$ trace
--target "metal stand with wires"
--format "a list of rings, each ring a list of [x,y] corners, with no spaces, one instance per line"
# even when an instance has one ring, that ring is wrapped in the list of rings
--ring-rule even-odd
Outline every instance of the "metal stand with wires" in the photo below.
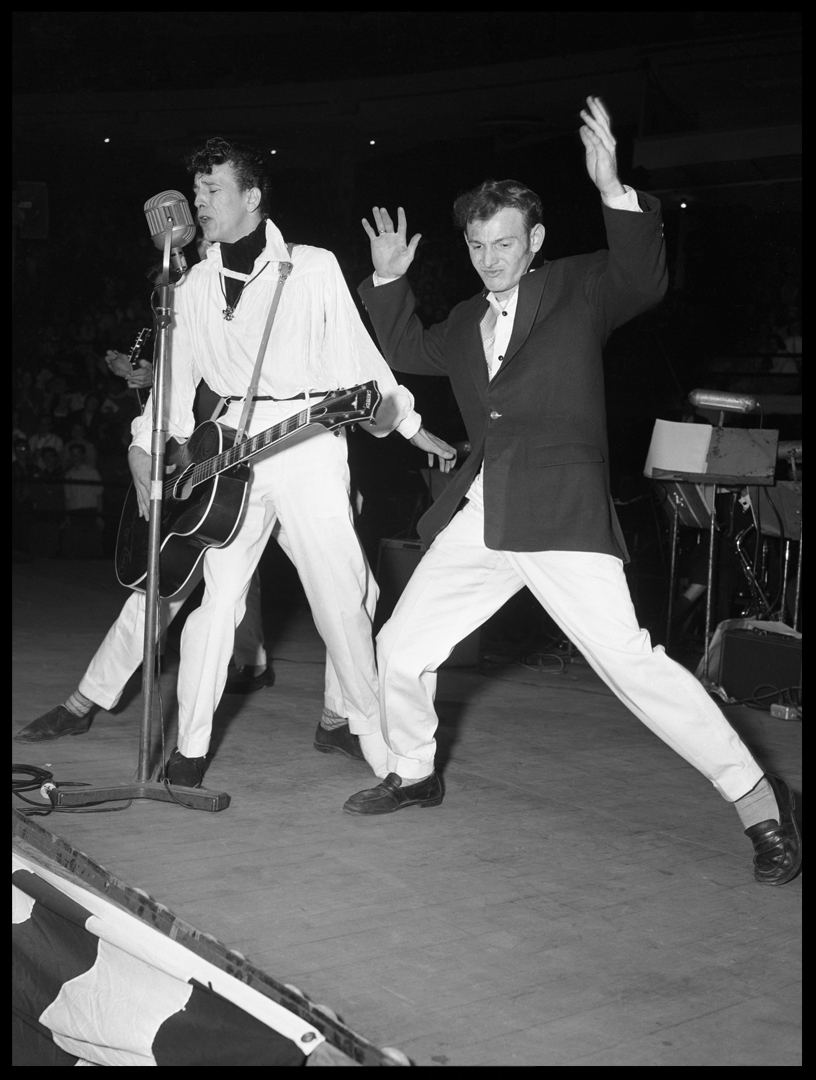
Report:
[[[157,323],[154,352],[153,421],[151,452],[151,490],[145,608],[145,627],[143,661],[142,708],[139,757],[136,777],[133,781],[67,791],[55,786],[47,792],[53,808],[73,808],[114,801],[141,799],[180,804],[189,809],[216,812],[229,807],[230,797],[227,793],[168,785],[151,775],[150,762],[152,743],[151,735],[155,682],[154,658],[159,628],[159,567],[166,436],[165,422],[165,392],[168,346],[172,313],[172,293],[170,281],[170,262],[174,222],[172,214],[168,212],[166,220],[161,283],[158,287]]]

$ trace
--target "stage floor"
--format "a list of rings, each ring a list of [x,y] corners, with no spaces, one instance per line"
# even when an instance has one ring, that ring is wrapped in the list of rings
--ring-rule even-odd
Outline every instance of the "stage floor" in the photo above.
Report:
[[[796,1066],[800,1059],[800,878],[777,890],[753,884],[750,847],[735,813],[698,774],[638,723],[582,662],[569,663],[561,674],[511,664],[443,670],[439,680],[440,746],[444,758],[445,802],[427,813],[413,807],[384,818],[360,819],[341,812],[344,799],[373,780],[365,765],[311,748],[322,699],[322,646],[306,609],[290,602],[278,607],[265,579],[265,621],[278,683],[245,698],[225,698],[218,712],[207,787],[230,792],[231,807],[215,815],[142,800],[117,813],[55,814],[35,820],[192,924],[242,953],[268,974],[331,1006],[351,1028],[377,1045],[399,1047],[419,1066]],[[14,564],[13,732],[67,697],[126,596],[108,562],[54,560]],[[135,678],[116,714],[99,713],[88,735],[28,747],[12,743],[12,761],[50,769],[58,781],[114,782],[132,778],[137,764],[141,688]],[[801,797],[801,725],[735,706],[726,712],[766,769],[783,775]],[[170,646],[162,689],[169,747],[173,747],[175,655]]]

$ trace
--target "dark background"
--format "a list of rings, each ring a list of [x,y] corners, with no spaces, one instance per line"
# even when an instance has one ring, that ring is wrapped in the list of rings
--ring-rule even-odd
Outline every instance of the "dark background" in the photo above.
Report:
[[[275,187],[273,217],[288,239],[332,248],[353,290],[369,269],[368,244],[359,222],[373,204],[406,207],[410,230],[424,234],[412,275],[424,321],[433,322],[480,286],[449,218],[454,196],[488,176],[517,178],[537,190],[545,203],[546,259],[593,250],[605,244],[598,195],[585,173],[577,116],[587,94],[601,94],[612,116],[623,182],[658,194],[664,207],[672,288],[661,307],[616,332],[607,348],[607,383],[614,494],[643,573],[659,575],[665,560],[660,518],[641,472],[655,418],[682,419],[692,388],[742,389],[766,395],[766,421],[785,438],[801,437],[801,354],[780,365],[801,327],[801,29],[799,12],[18,12],[14,12],[13,256],[13,366],[16,405],[45,370],[63,376],[76,391],[116,392],[100,360],[109,346],[126,350],[149,317],[146,271],[156,258],[141,210],[146,199],[167,188],[190,191],[182,156],[211,134],[243,139],[268,148]],[[360,526],[371,549],[381,536],[409,535],[425,495],[419,453],[391,437],[375,456],[358,436],[352,454],[368,507]],[[465,435],[444,380],[409,379],[428,427],[454,442]],[[25,428],[45,406],[35,390],[14,423]],[[126,437],[113,430],[104,457],[121,460]],[[105,480],[123,479],[109,461]]]

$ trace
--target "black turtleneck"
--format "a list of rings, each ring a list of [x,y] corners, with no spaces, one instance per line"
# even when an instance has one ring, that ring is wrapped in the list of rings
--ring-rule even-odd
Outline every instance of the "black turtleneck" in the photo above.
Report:
[[[265,221],[261,221],[254,231],[233,243],[221,242],[220,247],[222,262],[225,268],[248,275],[252,272],[255,262],[266,246],[266,238]],[[244,283],[236,279],[225,276],[223,280],[227,302],[232,306],[236,305],[244,287]]]

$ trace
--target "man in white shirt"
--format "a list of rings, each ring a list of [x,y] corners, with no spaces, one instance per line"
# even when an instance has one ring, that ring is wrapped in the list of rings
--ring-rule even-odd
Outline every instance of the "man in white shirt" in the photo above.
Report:
[[[386,357],[396,370],[449,376],[473,449],[462,469],[418,525],[420,536],[431,544],[378,638],[380,693],[389,774],[381,784],[353,795],[343,809],[357,815],[382,815],[410,806],[438,806],[444,795],[435,767],[435,672],[456,645],[525,585],[578,646],[588,662],[639,720],[694,766],[733,804],[754,847],[754,874],[760,884],[781,886],[799,873],[801,853],[792,791],[780,778],[766,775],[698,681],[651,642],[637,620],[622,567],[628,553],[610,494],[602,357],[607,336],[618,326],[658,303],[667,286],[659,201],[624,187],[619,180],[609,116],[599,99],[590,97],[581,113],[587,172],[601,194],[610,249],[546,263],[532,274],[529,269],[544,240],[541,199],[517,181],[488,181],[455,201],[454,213],[485,291],[456,306],[444,322],[425,330],[414,312],[414,299],[405,278],[420,236],[407,240],[405,214],[400,208],[397,229],[383,208],[374,208],[375,229],[365,221],[376,274],[359,288]]]
[[[291,258],[281,233],[269,217],[269,186],[264,155],[252,149],[213,138],[187,162],[194,179],[195,207],[208,249],[206,260],[194,266],[175,290],[167,422],[169,435],[184,441],[194,430],[193,401],[200,379],[229,403],[221,423],[237,428],[282,263],[292,263],[269,340],[247,434],[251,436],[300,411],[304,400],[375,378],[383,398],[375,424],[361,424],[379,438],[396,430],[447,469],[456,452],[422,428],[411,394],[398,384],[363,326],[333,254],[317,247],[295,246]],[[385,748],[380,729],[378,690],[371,627],[378,591],[352,524],[346,440],[313,425],[255,457],[247,502],[239,531],[225,548],[210,548],[204,557],[205,597],[184,623],[178,681],[179,741],[164,769],[170,783],[192,787],[202,784],[214,713],[221,696],[249,584],[267,541],[274,536],[296,567],[328,653],[323,715],[314,741],[317,749],[367,760],[378,776],[385,776]],[[68,701],[19,732],[18,741],[38,741],[88,731],[92,705],[112,709],[143,655],[144,595],[133,593]],[[129,460],[141,515],[150,514],[151,407],[133,422]],[[182,606],[185,591],[164,605],[168,620]]]

